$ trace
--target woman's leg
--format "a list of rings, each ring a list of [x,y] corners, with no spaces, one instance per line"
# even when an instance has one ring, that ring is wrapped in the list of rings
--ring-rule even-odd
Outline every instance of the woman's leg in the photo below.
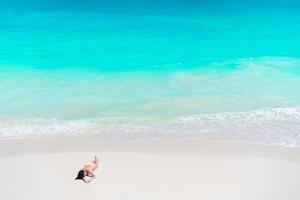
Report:
[[[97,168],[98,166],[99,161],[97,157],[95,156],[94,160],[91,162],[94,163],[96,166]]]

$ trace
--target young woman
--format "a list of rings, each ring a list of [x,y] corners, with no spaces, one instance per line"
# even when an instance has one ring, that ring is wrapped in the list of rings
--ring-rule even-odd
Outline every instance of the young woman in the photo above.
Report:
[[[88,183],[95,179],[96,177],[96,175],[92,173],[98,168],[98,164],[99,162],[96,156],[95,156],[94,160],[89,164],[83,166],[83,168],[79,171],[77,176],[75,180],[82,180],[86,183]],[[91,178],[86,178],[89,177]]]

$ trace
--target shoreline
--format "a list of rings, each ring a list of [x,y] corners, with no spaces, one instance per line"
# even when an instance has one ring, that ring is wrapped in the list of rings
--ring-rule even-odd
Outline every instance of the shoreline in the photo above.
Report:
[[[163,118],[154,119],[153,116],[149,117],[143,116],[138,117],[120,116],[97,118],[59,119],[53,118],[19,118],[0,118],[0,139],[17,139],[41,137],[62,137],[66,136],[83,137],[97,137],[105,139],[120,140],[145,140],[186,139],[190,139],[221,140],[259,144],[294,146],[300,146],[299,135],[300,107],[276,107],[272,108],[264,108],[245,111],[233,112],[220,112],[208,114],[179,115],[168,118]]]

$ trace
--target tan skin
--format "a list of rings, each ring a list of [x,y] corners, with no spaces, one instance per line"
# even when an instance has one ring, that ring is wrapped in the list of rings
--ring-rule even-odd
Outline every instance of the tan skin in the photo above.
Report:
[[[98,168],[99,161],[96,156],[95,156],[94,160],[89,164],[83,166],[82,170],[84,170],[85,176],[83,179],[83,180],[85,183],[89,183],[96,178],[96,176],[93,172]],[[91,178],[86,178],[89,177]]]

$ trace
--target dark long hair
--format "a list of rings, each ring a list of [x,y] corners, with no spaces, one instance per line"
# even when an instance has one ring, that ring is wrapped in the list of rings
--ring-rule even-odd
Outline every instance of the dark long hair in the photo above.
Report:
[[[85,174],[84,171],[85,170],[80,170],[77,175],[76,179],[74,180],[78,180],[78,179],[82,180],[83,179],[85,175],[83,174]]]

